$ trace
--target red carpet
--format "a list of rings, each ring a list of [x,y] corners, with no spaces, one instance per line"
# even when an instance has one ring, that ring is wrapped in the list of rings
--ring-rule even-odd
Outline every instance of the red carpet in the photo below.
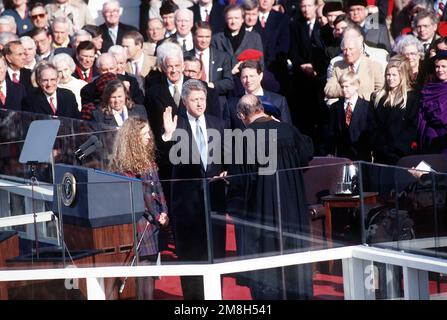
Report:
[[[344,299],[343,280],[342,275],[331,275],[315,272],[313,278],[314,299],[321,300],[339,300]],[[163,277],[156,281],[155,299],[162,300],[179,300],[183,299],[179,277]],[[224,276],[223,285],[223,300],[252,300],[251,295],[248,287],[237,285],[234,277],[230,276]],[[227,256],[234,256],[236,253],[236,248],[234,226],[228,218],[227,229],[227,239],[226,246]],[[431,276],[429,283],[430,294],[443,293],[447,293],[447,277],[442,277],[439,284],[440,292],[436,281]],[[162,261],[171,261],[177,259],[173,253],[174,248],[170,247],[171,250],[162,252]]]

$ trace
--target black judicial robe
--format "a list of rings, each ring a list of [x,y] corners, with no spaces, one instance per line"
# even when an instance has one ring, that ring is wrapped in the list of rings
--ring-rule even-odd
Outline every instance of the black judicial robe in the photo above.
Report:
[[[247,156],[256,154],[255,148],[262,145],[262,139],[256,138],[256,143],[244,144],[242,152],[245,164],[232,164],[229,169],[228,212],[235,217],[247,221],[250,225],[236,225],[236,238],[238,255],[245,257],[258,257],[262,255],[275,255],[280,253],[280,240],[282,240],[284,252],[298,252],[303,248],[308,247],[308,243],[302,238],[280,237],[279,232],[251,226],[257,224],[263,227],[272,227],[278,229],[281,215],[282,232],[298,236],[303,235],[308,237],[310,224],[302,174],[302,170],[283,170],[307,166],[313,154],[313,146],[310,138],[302,134],[295,128],[289,124],[275,121],[270,118],[259,118],[249,125],[246,130],[252,130],[256,133],[265,130],[267,138],[270,128],[277,131],[277,148],[272,150],[277,156],[277,172],[269,175],[258,175],[258,170],[261,166],[257,158],[254,164],[249,164]],[[254,299],[283,299],[281,268],[247,272],[239,276],[239,283],[244,284],[250,287]],[[285,279],[287,299],[312,299],[312,271],[310,265],[285,267]],[[240,152],[236,149],[235,154]],[[242,176],[240,174],[251,174]]]

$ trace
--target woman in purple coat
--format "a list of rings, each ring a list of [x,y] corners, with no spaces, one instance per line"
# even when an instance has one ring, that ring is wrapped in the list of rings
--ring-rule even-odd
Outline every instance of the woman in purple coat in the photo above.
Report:
[[[433,59],[435,64],[435,74],[437,79],[433,82],[427,84],[421,92],[421,103],[419,113],[418,131],[419,137],[419,148],[422,153],[440,153],[447,154],[447,51],[440,50]]]
[[[137,223],[137,243],[139,243],[139,257],[140,265],[149,264],[155,264],[159,253],[158,240],[158,236],[159,228],[167,225],[169,220],[167,214],[168,211],[163,191],[158,176],[157,170],[158,170],[155,160],[155,143],[153,135],[146,120],[141,118],[130,117],[122,125],[116,137],[110,166],[110,170],[129,177],[134,177],[143,181],[143,187],[145,206],[145,212],[142,217]],[[155,282],[153,277],[139,278],[138,293],[138,298],[145,300],[153,300],[153,295]]]

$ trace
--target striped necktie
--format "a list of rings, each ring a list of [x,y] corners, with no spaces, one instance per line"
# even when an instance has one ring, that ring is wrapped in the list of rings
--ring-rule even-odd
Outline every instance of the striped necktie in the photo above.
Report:
[[[345,112],[345,122],[347,126],[349,126],[352,118],[352,112],[353,114],[352,106],[351,102],[348,102],[347,105]]]

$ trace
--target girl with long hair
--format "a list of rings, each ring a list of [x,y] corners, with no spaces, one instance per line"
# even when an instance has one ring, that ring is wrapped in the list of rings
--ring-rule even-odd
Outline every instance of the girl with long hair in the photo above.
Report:
[[[400,55],[395,55],[389,62],[385,71],[385,82],[383,88],[372,94],[371,105],[373,117],[372,128],[370,129],[375,162],[394,165],[401,157],[415,153],[416,149],[417,121],[419,97],[418,92],[412,89],[410,77],[411,73],[411,67],[407,58]]]
[[[166,203],[163,191],[159,180],[157,171],[158,169],[155,160],[155,141],[151,130],[147,121],[143,118],[131,117],[124,122],[117,134],[114,145],[110,165],[110,170],[117,173],[130,177],[134,177],[143,180],[143,187],[145,206],[145,212],[143,216],[137,223],[137,243],[141,243],[138,251],[140,264],[154,264],[158,257],[159,252],[158,241],[158,234],[160,227],[166,226],[169,221],[167,214],[168,209]],[[139,279],[138,294],[139,299],[148,300],[153,299],[155,281],[153,277],[144,277]]]

